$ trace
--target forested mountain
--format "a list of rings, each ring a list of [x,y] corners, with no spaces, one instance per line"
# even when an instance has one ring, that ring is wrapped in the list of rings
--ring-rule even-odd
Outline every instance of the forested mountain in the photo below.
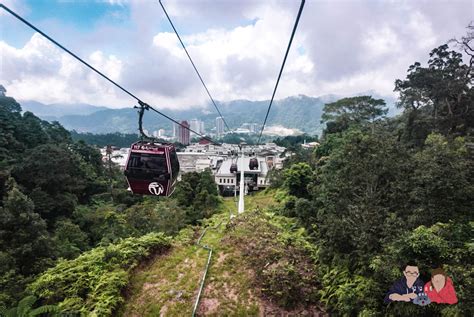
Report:
[[[281,125],[288,128],[298,129],[309,134],[321,134],[322,128],[320,123],[323,104],[339,99],[334,95],[323,96],[318,98],[301,95],[275,101],[268,119],[268,125]],[[119,109],[84,108],[84,113],[68,114],[53,118],[69,130],[75,130],[79,132],[104,133],[118,132],[123,133],[136,133],[137,110],[131,108]],[[218,106],[229,125],[233,128],[238,128],[244,123],[256,123],[261,124],[265,115],[269,101],[236,100],[229,102],[218,102]],[[162,110],[166,114],[178,120],[189,120],[194,118],[204,121],[205,127],[208,132],[215,127],[215,120],[217,116],[213,105],[207,105],[203,108],[192,108],[184,111],[168,110]],[[158,115],[150,113],[144,117],[144,127],[150,131],[161,129],[172,130],[171,123],[166,119]],[[37,115],[43,118],[51,119],[51,115],[42,107]],[[396,113],[393,98],[385,97],[393,113]],[[67,109],[66,105],[61,109]]]
[[[107,109],[106,107],[102,107],[85,104],[44,104],[39,102],[33,101],[21,101],[22,109],[24,111],[28,111],[33,113],[37,116],[45,120],[52,121],[57,121],[62,117],[68,115],[88,115],[98,111]]]

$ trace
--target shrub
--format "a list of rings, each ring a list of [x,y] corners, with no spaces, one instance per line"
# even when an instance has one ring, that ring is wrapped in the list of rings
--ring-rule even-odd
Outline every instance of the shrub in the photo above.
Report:
[[[305,230],[296,226],[295,222],[285,218],[262,213],[247,213],[228,225],[227,230],[229,234],[224,241],[230,246],[235,246],[247,259],[249,266],[255,273],[255,286],[261,289],[262,294],[275,302],[280,306],[286,308],[292,308],[301,305],[305,306],[317,302],[318,280],[316,273],[316,251],[307,240]]]
[[[128,283],[130,271],[144,258],[155,252],[163,250],[170,246],[170,240],[161,234],[152,233],[138,238],[129,238],[105,247],[98,247],[82,254],[74,260],[61,260],[58,264],[41,275],[29,286],[31,292],[49,304],[57,303],[63,312],[77,312],[82,314],[102,316],[110,316],[122,302],[121,291]]]

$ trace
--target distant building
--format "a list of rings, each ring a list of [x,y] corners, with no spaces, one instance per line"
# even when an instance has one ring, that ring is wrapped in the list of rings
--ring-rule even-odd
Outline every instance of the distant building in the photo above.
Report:
[[[125,169],[130,148],[111,148],[112,152],[110,153],[112,162],[118,165],[121,170]],[[108,161],[108,157],[107,148],[101,148],[100,151],[102,155],[102,160],[105,164]]]
[[[225,135],[224,134],[224,122],[223,118],[219,117],[217,117],[216,120],[216,133],[218,137]]]
[[[200,132],[201,134],[205,134],[205,129],[204,122],[202,121],[200,121]]]
[[[250,134],[251,133],[256,133],[257,131],[257,124],[255,123],[243,123],[241,127],[242,130],[248,130]]]
[[[223,195],[229,195],[237,191],[240,183],[240,172],[242,165],[242,158],[239,157],[235,160],[230,159],[224,160],[215,174],[215,181],[220,193]],[[250,157],[246,157],[243,159],[244,177],[244,181],[247,191],[256,191],[268,187],[270,184],[267,175],[269,169],[266,161],[264,157],[257,157],[258,163],[258,168],[253,170],[250,169],[249,165],[250,161]],[[238,172],[234,174],[230,172],[231,163],[237,163],[238,168]]]
[[[179,126],[178,141],[179,142],[182,144],[186,145],[190,144],[190,132],[188,128],[190,127],[189,123],[186,121],[182,121],[181,124],[181,126]]]
[[[178,138],[179,130],[180,126],[176,123],[173,122],[172,125],[172,137],[176,139]]]
[[[200,133],[200,121],[197,119],[192,119],[189,121],[190,129],[197,132],[198,133]],[[193,132],[189,132],[193,135],[195,135],[197,134]]]
[[[312,142],[306,143],[306,141],[305,139],[303,144],[301,144],[302,149],[303,148],[306,149],[310,149],[318,147],[321,144],[317,142]]]
[[[165,130],[163,129],[159,129],[158,132],[158,137],[164,137],[165,135]]]
[[[249,129],[239,128],[236,129],[232,132],[239,134],[249,134],[252,132]]]

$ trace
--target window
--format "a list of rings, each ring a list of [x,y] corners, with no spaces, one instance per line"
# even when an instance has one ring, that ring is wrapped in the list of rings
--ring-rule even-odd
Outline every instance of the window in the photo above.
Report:
[[[172,175],[173,173],[173,178],[177,177],[178,173],[179,173],[180,167],[179,161],[176,152],[173,150],[169,152],[171,165]]]
[[[141,153],[131,153],[128,162],[127,169],[128,175],[134,178],[141,179],[148,179],[162,175],[167,174],[168,172],[168,167],[166,163],[165,155]]]

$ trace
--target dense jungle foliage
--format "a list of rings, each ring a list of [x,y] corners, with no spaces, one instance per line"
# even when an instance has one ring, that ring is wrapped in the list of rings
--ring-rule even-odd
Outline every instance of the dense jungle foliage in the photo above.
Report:
[[[174,235],[183,227],[196,224],[202,218],[211,215],[220,202],[210,172],[186,174],[179,184],[172,199],[157,199],[134,196],[126,191],[127,185],[122,172],[116,167],[104,162],[98,149],[81,141],[73,141],[69,132],[58,123],[43,121],[30,112],[22,112],[20,104],[6,94],[5,88],[1,87],[0,96],[0,308],[9,308],[18,304],[19,299],[25,298],[24,304],[36,306],[52,301],[41,291],[36,291],[37,297],[29,296],[42,285],[41,278],[35,282],[31,288],[27,288],[42,272],[56,265],[56,270],[71,264],[86,261],[93,271],[101,269],[99,261],[102,253],[111,251],[110,256],[114,257],[125,251],[122,239],[130,237],[138,238],[151,232],[161,232],[167,235]],[[110,278],[110,283],[125,283],[124,273],[113,271],[114,276]],[[88,291],[84,288],[81,294],[64,299],[69,304],[60,306],[71,307],[70,300],[80,307],[79,297]],[[146,253],[145,249],[134,249],[139,255],[127,254],[133,262]],[[117,262],[122,270],[131,265],[128,259],[127,265]],[[95,309],[83,298],[86,305],[84,309]],[[100,280],[101,287],[107,286],[108,281]],[[90,284],[88,290],[100,286]],[[141,244],[140,239],[129,242]],[[113,249],[112,244],[117,245],[118,250]]]
[[[474,105],[473,73],[474,51],[464,45],[465,56],[443,44],[431,52],[427,68],[416,63],[409,67],[406,79],[396,81],[394,90],[400,93],[399,105],[404,112],[396,118],[386,118],[385,101],[366,96],[347,98],[325,105],[322,118],[326,125],[321,145],[313,152],[297,153],[276,177],[276,184],[287,192],[278,196],[285,203],[278,213],[297,219],[309,232],[318,251],[318,274],[321,285],[320,299],[333,314],[368,316],[376,315],[407,316],[415,314],[429,316],[474,316],[474,163],[473,159]],[[417,263],[424,282],[430,280],[430,270],[442,266],[454,283],[459,302],[453,306],[432,304],[423,308],[409,303],[393,302],[387,305],[383,301],[384,295],[395,281],[401,278],[404,267],[409,262]]]

